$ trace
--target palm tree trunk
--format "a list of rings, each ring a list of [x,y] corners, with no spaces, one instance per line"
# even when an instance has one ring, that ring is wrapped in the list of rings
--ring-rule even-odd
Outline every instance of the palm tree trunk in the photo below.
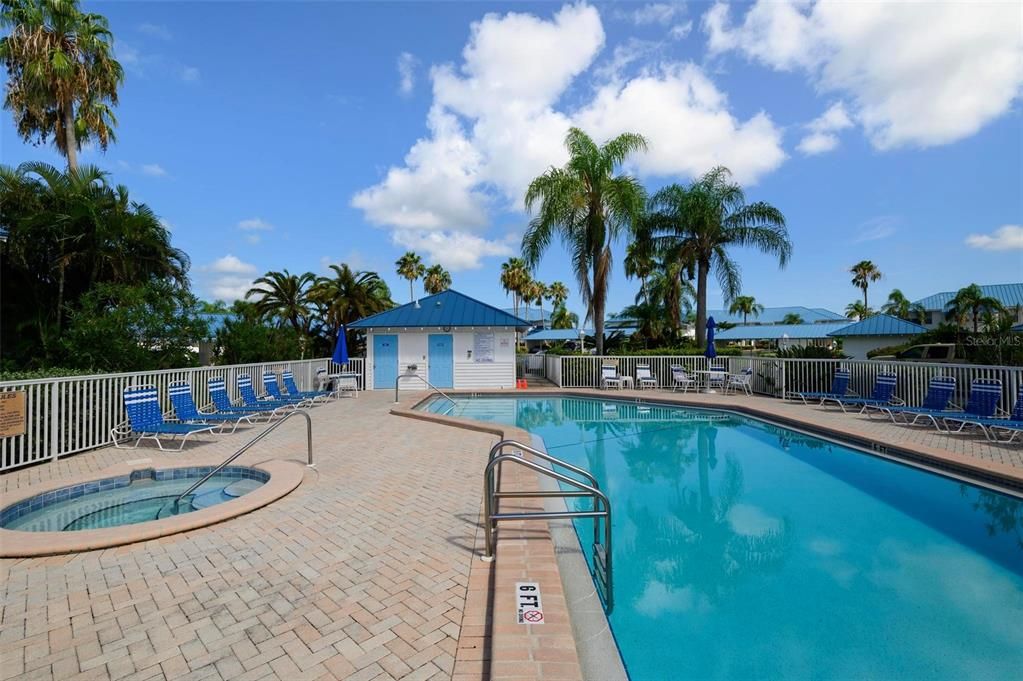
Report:
[[[706,336],[707,310],[707,280],[709,268],[709,262],[702,260],[698,263],[697,282],[696,342],[698,348],[702,348],[705,346]]]
[[[71,172],[77,170],[78,165],[77,160],[77,139],[75,133],[73,104],[69,101],[64,104],[63,111],[65,134],[66,155],[68,168]]]
[[[604,355],[604,325],[605,299],[606,291],[598,280],[596,270],[594,276],[591,305],[592,307],[595,330],[596,353],[599,357]]]
[[[409,279],[410,293],[410,303],[414,301],[413,281],[410,277]]]
[[[864,285],[863,289],[863,293],[864,309],[868,308],[868,297],[867,295],[868,289],[867,285]]]
[[[65,275],[66,267],[63,263],[63,257],[61,257],[61,264],[59,265],[58,284],[58,292],[56,304],[56,327],[58,338],[62,328],[62,320],[64,299],[65,281]]]

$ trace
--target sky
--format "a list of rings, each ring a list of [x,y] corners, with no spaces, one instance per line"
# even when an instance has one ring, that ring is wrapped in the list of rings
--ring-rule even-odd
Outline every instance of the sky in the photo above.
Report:
[[[108,16],[126,76],[118,108],[117,142],[106,151],[85,149],[81,161],[98,165],[158,213],[190,258],[193,287],[205,299],[235,299],[267,269],[326,274],[332,262],[381,273],[398,302],[407,302],[407,283],[396,276],[393,262],[408,248],[451,270],[455,289],[498,306],[511,305],[498,280],[501,262],[516,254],[529,219],[522,202],[529,180],[567,158],[562,139],[574,124],[601,142],[626,130],[646,136],[650,150],[630,157],[623,168],[652,192],[669,183],[687,183],[716,165],[727,165],[751,201],[768,201],[784,213],[795,252],[787,268],[754,250],[732,250],[742,270],[743,293],[768,306],[801,305],[841,311],[858,296],[847,269],[860,260],[871,259],[885,275],[870,291],[875,308],[894,287],[913,299],[966,285],[1023,282],[1023,30],[1017,2],[862,3],[761,1],[756,3],[585,3],[83,2],[84,8]],[[0,124],[0,160],[9,166],[31,159],[63,163],[51,147],[23,143],[5,111]],[[573,292],[569,308],[583,312],[565,250],[555,243],[534,272],[541,281],[563,280]],[[607,311],[630,305],[640,285],[621,270],[624,242],[617,244]],[[721,306],[721,291],[713,284],[708,305]]]

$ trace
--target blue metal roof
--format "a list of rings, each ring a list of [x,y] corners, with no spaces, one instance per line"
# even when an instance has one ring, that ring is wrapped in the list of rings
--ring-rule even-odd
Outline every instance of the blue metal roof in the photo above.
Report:
[[[539,309],[535,306],[531,306],[527,312],[524,306],[520,306],[518,313],[519,317],[533,324],[549,324],[551,320],[550,310],[545,309],[542,318]],[[510,315],[515,316],[517,311],[512,307],[507,308],[501,310]]]
[[[797,314],[802,318],[804,323],[812,324],[817,322],[838,321],[848,321],[846,317],[840,314],[832,312],[823,308],[811,308],[800,306],[788,306],[784,307],[767,307],[757,316],[751,315],[747,316],[747,324],[780,324],[787,314]],[[730,314],[726,308],[716,310],[708,310],[708,316],[713,316],[717,323],[725,322],[733,324],[743,324],[743,318],[741,314]]]
[[[453,290],[449,290],[423,298],[416,302],[403,305],[357,321],[349,325],[349,328],[360,329],[407,327],[505,327],[525,329],[531,325],[525,320]]]
[[[524,336],[526,341],[567,341],[579,339],[579,329],[549,329],[541,330],[537,329]],[[592,337],[595,332],[593,329],[584,329],[586,337]]]
[[[736,340],[779,340],[786,338],[793,340],[804,339],[827,339],[830,333],[849,325],[848,320],[837,322],[826,322],[790,325],[785,324],[739,325],[715,334],[715,340],[727,341]]]
[[[837,337],[856,336],[910,336],[926,332],[926,328],[918,324],[904,320],[900,318],[885,314],[875,314],[865,319],[839,329],[828,335]]]
[[[1023,304],[1023,283],[1009,283],[1011,284],[981,285],[980,288],[984,296],[996,298],[1006,307],[1012,307]],[[927,311],[944,311],[952,299],[956,295],[956,291],[946,291],[930,295],[915,302],[920,305]]]

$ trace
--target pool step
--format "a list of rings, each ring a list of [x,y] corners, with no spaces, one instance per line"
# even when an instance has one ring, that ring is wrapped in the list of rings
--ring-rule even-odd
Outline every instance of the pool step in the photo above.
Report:
[[[230,497],[236,497],[241,496],[262,486],[262,482],[250,479],[242,479],[233,482],[224,488],[223,493]]]
[[[219,489],[197,495],[192,501],[192,507],[196,510],[200,510],[217,504],[222,503],[226,500],[222,490]]]

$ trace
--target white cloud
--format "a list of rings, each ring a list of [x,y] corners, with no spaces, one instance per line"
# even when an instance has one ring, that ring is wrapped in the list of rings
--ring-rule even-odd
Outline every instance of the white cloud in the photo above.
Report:
[[[251,288],[253,281],[253,276],[257,270],[255,265],[245,262],[230,253],[199,269],[205,274],[207,279],[205,288],[213,299],[231,301],[244,298],[246,292]]]
[[[201,79],[201,75],[200,70],[196,67],[186,66],[181,68],[180,75],[181,79],[186,82],[195,82]]]
[[[1004,225],[990,234],[970,234],[964,242],[969,246],[975,248],[994,251],[1015,250],[1023,250],[1023,226],[1017,225]]]
[[[667,25],[672,22],[675,18],[685,13],[686,8],[684,3],[649,3],[629,13],[633,23],[638,26],[654,24]]]
[[[451,271],[457,271],[480,268],[482,264],[481,259],[487,257],[514,255],[518,240],[511,236],[499,241],[489,240],[468,232],[455,230],[398,230],[393,233],[392,238],[395,244],[419,252],[425,252],[431,262],[439,264]]]
[[[669,36],[675,40],[679,40],[683,39],[689,35],[694,25],[694,21],[690,20],[687,22],[673,26],[669,32]]]
[[[256,272],[256,266],[250,263],[245,262],[230,253],[203,268],[205,271],[224,274],[250,274]]]
[[[758,0],[738,25],[731,26],[728,6],[719,2],[704,15],[703,22],[711,54],[734,50],[780,71],[804,70],[819,91],[845,93],[852,103],[852,115],[875,147],[882,150],[905,146],[925,147],[950,143],[974,134],[983,126],[1007,111],[1023,85],[1023,34],[1020,30],[1018,3],[1006,2],[857,3],[834,0]],[[824,150],[829,141],[820,135],[807,142],[808,148]]]
[[[856,229],[856,234],[851,243],[860,243],[879,240],[887,238],[895,234],[897,226],[902,222],[897,216],[889,215],[883,215],[868,220],[858,225]]]
[[[244,231],[271,231],[274,227],[272,224],[258,217],[245,219],[238,221],[237,228]]]
[[[840,101],[832,106],[820,116],[805,126],[809,133],[797,144],[797,149],[807,155],[814,155],[833,150],[838,146],[839,140],[835,133],[853,126],[853,122]]]
[[[156,177],[165,177],[168,173],[163,167],[158,164],[153,163],[151,164],[141,164],[140,170],[143,174]]]
[[[418,60],[415,56],[408,52],[403,52],[398,56],[397,65],[400,80],[399,83],[399,92],[405,96],[411,95],[415,85],[416,75],[416,71],[418,64]]]
[[[167,41],[172,40],[172,34],[165,26],[149,23],[143,23],[137,26],[137,31],[148,36]]]

